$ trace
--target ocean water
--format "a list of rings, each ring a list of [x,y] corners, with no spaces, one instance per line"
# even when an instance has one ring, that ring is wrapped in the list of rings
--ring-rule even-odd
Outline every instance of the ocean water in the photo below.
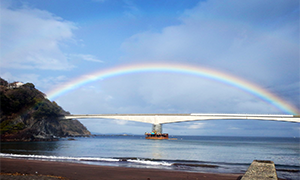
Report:
[[[34,159],[48,161],[63,161],[98,165],[143,168],[152,168],[184,171],[199,172],[224,173],[245,173],[247,169],[253,160],[270,160],[274,162],[277,170],[278,177],[286,179],[300,179],[300,138],[272,138],[250,137],[219,137],[197,136],[179,136],[171,137],[173,140],[146,140],[144,136],[94,136],[87,138],[81,137],[71,141],[67,139],[62,139],[52,142],[1,142],[1,157]]]

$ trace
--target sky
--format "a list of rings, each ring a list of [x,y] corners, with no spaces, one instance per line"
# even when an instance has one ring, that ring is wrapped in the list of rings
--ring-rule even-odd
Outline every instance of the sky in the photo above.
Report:
[[[64,0],[58,1],[46,0],[0,0],[0,76],[10,82],[18,81],[35,83],[36,88],[44,92],[51,101],[55,101],[64,109],[72,114],[143,113],[227,113],[260,114],[298,114],[300,110],[300,72],[299,1],[295,0],[222,0],[158,0]],[[211,120],[169,124],[163,125],[163,131],[172,135],[239,136],[264,136],[291,137],[300,136],[300,123],[247,120]],[[151,124],[117,120],[84,119],[80,120],[92,133],[109,134],[141,134],[151,131]]]

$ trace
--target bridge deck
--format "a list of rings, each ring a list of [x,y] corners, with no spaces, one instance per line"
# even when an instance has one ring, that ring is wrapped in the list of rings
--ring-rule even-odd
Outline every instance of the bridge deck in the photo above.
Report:
[[[283,115],[261,114],[207,114],[193,113],[191,114],[96,114],[74,115],[68,115],[61,118],[64,119],[88,119],[92,118],[97,119],[112,119],[125,120],[141,122],[155,124],[159,124],[174,123],[190,121],[213,120],[235,120],[233,119],[240,120],[246,120],[244,119],[253,120],[257,120],[280,121],[295,122],[300,123],[300,117],[292,115]]]

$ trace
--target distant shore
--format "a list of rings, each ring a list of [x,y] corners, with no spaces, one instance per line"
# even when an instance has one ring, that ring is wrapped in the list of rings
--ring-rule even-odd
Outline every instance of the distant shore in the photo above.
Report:
[[[1,179],[44,179],[64,179],[77,180],[85,179],[94,180],[95,179],[130,180],[134,179],[139,180],[166,180],[170,179],[175,180],[190,180],[194,179],[203,180],[236,180],[241,178],[242,174],[223,174],[201,173],[188,172],[165,170],[150,169],[138,168],[133,168],[117,167],[105,166],[91,165],[75,163],[44,161],[36,160],[20,159],[0,158],[1,163]]]

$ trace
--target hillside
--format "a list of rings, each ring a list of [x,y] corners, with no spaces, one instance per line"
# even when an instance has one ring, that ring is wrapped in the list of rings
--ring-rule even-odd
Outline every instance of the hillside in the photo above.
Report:
[[[45,98],[45,94],[36,89],[33,83],[28,83],[24,84],[20,83],[9,83],[0,77],[0,97],[1,101],[0,108],[0,123],[1,141],[30,141],[51,140],[57,137],[75,136],[86,135],[90,135],[90,132],[77,120],[60,120],[59,116],[70,114],[65,111],[53,101],[52,102]]]

